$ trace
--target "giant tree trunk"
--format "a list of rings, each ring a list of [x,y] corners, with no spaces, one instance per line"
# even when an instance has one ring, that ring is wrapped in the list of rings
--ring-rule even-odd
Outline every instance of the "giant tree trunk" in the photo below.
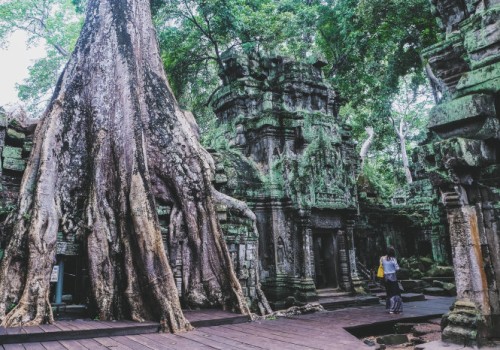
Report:
[[[51,102],[36,132],[34,148],[22,182],[18,210],[8,218],[10,240],[0,267],[0,319],[3,326],[30,325],[53,321],[49,298],[49,276],[54,263],[57,232],[76,233],[87,247],[92,294],[98,307],[100,319],[130,318],[139,321],[147,319],[160,320],[172,331],[189,329],[190,325],[183,316],[175,283],[163,245],[156,209],[157,201],[175,208],[187,234],[192,262],[188,276],[187,299],[193,304],[216,304],[245,313],[249,313],[238,280],[234,273],[214,207],[218,194],[211,185],[211,158],[201,146],[186,116],[179,108],[168,85],[160,57],[148,1],[138,0],[89,0],[87,18],[75,50],[60,78]]]

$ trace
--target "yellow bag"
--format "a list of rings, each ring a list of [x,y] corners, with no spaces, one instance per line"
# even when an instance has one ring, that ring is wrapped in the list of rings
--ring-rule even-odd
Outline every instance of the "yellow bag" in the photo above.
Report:
[[[383,278],[384,276],[384,271],[383,266],[381,261],[377,272],[377,278]]]

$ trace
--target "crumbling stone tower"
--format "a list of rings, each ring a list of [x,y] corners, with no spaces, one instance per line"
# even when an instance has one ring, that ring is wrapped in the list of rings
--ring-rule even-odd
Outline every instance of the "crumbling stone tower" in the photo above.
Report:
[[[300,63],[280,56],[266,57],[256,54],[247,55],[232,50],[223,56],[226,82],[213,96],[212,105],[219,121],[219,127],[225,130],[224,137],[229,141],[230,147],[216,156],[224,166],[219,175],[221,190],[247,202],[257,215],[261,278],[267,297],[278,308],[295,301],[303,302],[316,299],[316,288],[331,288],[351,292],[357,279],[354,250],[352,241],[354,220],[358,208],[356,187],[357,157],[349,128],[338,115],[338,99],[334,91],[323,79],[321,68],[325,63],[315,59],[308,63]]]
[[[427,49],[424,56],[428,63],[428,72],[436,91],[442,95],[442,102],[433,109],[428,127],[431,135],[428,143],[419,149],[420,162],[425,166],[434,186],[439,189],[449,224],[457,288],[458,299],[447,319],[443,334],[443,340],[457,343],[480,344],[493,335],[497,336],[500,326],[500,121],[500,0],[432,0],[434,13],[445,34],[439,43]]]

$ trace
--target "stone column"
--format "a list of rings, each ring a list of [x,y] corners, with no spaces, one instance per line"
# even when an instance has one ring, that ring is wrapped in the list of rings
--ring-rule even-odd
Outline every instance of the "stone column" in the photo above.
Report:
[[[317,301],[318,298],[315,285],[313,278],[315,267],[314,263],[313,244],[312,231],[310,219],[310,212],[306,210],[299,210],[298,231],[302,236],[301,257],[300,261],[301,267],[301,274],[300,278],[294,278],[293,280],[294,288],[299,299],[300,300],[306,302]]]
[[[339,281],[342,288],[347,291],[352,291],[353,287],[351,282],[349,257],[348,250],[348,243],[346,237],[345,231],[339,230],[337,234],[338,250],[340,257],[340,270],[341,275],[340,278],[341,280]]]
[[[356,260],[356,251],[354,243],[354,230],[355,220],[346,220],[346,236],[348,249],[349,259],[350,279],[352,283],[353,288],[356,293],[365,294],[367,293],[363,287],[363,283],[360,278],[358,274]]]
[[[469,345],[481,345],[488,337],[495,336],[494,330],[498,325],[498,310],[494,309],[499,302],[498,288],[491,282],[492,266],[488,264],[495,257],[490,256],[487,237],[485,237],[480,205],[470,205],[465,202],[461,195],[455,192],[443,193],[443,201],[446,208],[448,221],[450,225],[450,234],[457,291],[457,300],[454,304],[452,310],[443,321],[446,325],[442,334],[443,341]]]
[[[298,231],[302,234],[301,261],[301,276],[304,278],[312,278],[314,274],[314,269],[315,267],[314,262],[313,245],[312,230],[310,220],[310,213],[305,210],[299,210]]]

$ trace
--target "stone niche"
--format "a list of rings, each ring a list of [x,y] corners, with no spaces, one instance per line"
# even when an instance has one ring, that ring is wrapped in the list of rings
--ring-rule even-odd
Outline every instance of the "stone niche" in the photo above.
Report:
[[[428,49],[423,55],[431,67],[433,76],[439,80],[438,88],[444,97],[441,103],[432,110],[428,127],[431,135],[427,143],[421,146],[418,151],[419,164],[426,172],[433,185],[440,192],[440,201],[444,206],[449,227],[457,288],[457,301],[444,323],[443,340],[462,344],[481,345],[491,337],[497,336],[500,325],[500,155],[500,0],[469,0],[463,1],[433,0],[436,16],[446,32],[441,42]]]
[[[280,56],[265,56],[258,54],[245,54],[233,50],[223,54],[224,69],[223,73],[228,82],[217,90],[212,99],[212,106],[229,147],[214,151],[217,162],[216,186],[222,191],[248,203],[257,216],[260,277],[268,299],[276,308],[316,300],[316,288],[329,288],[351,291],[358,285],[352,237],[357,208],[356,177],[359,163],[350,129],[338,115],[338,99],[334,90],[324,81],[321,69],[325,64],[322,60],[312,59],[308,62],[299,62]]]

